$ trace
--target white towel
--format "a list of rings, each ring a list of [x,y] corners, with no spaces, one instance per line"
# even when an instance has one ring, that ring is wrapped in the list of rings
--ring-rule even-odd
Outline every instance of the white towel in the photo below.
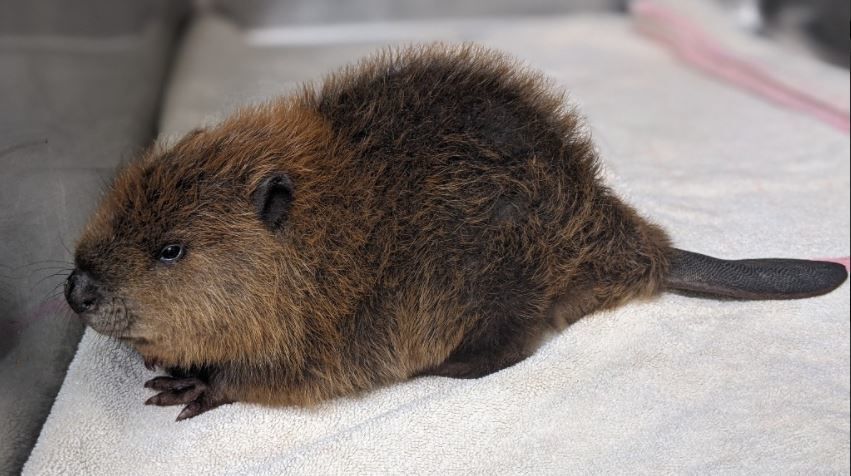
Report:
[[[232,404],[180,423],[173,422],[180,408],[145,407],[143,381],[154,376],[132,352],[87,331],[24,473],[29,474],[266,474],[465,473],[477,474],[656,473],[849,473],[849,288],[847,284],[830,295],[807,300],[779,302],[718,302],[670,295],[588,317],[551,339],[526,361],[482,379],[419,378],[352,398],[340,398],[309,410]],[[607,179],[621,195],[670,232],[679,247],[729,258],[772,256],[805,258],[849,255],[849,136],[812,119],[777,107],[685,67],[657,45],[636,34],[628,19],[615,16],[524,21],[494,26],[479,24],[447,34],[444,23],[410,25],[412,32],[443,31],[445,39],[470,38],[507,51],[544,70],[581,105],[606,165]],[[199,95],[221,96],[224,83],[238,95],[262,96],[292,78],[235,77],[252,54],[240,52],[218,77],[193,73],[212,67],[183,62],[163,118],[171,133],[192,126],[191,121],[220,111],[222,101],[198,107]],[[743,37],[731,41],[750,59],[837,104],[847,104],[849,73],[803,58],[784,58],[771,47]],[[205,35],[221,34],[222,22],[210,16],[194,25],[183,56],[216,44]],[[246,67],[249,72],[287,71],[287,64],[272,62],[276,49],[263,45],[264,64]],[[320,63],[333,54],[334,45],[309,51]]]

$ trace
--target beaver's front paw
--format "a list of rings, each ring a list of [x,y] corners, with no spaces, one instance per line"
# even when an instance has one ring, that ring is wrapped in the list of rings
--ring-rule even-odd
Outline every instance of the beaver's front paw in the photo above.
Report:
[[[224,404],[231,403],[231,401],[221,397],[210,384],[195,377],[178,378],[162,376],[151,379],[144,384],[145,387],[158,391],[159,393],[149,398],[144,404],[149,405],[166,406],[187,404],[175,420],[179,421],[193,417]]]

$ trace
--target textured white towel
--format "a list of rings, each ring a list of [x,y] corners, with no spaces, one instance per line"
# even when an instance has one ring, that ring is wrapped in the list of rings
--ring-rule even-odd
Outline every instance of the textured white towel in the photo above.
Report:
[[[181,423],[174,423],[178,408],[144,407],[143,381],[153,376],[132,353],[88,331],[25,471],[29,474],[295,473],[414,473],[535,474],[656,472],[849,473],[849,288],[847,284],[827,297],[787,302],[717,302],[669,295],[587,318],[550,340],[527,361],[480,380],[421,378],[353,398],[337,399],[310,410],[233,404]],[[492,23],[406,24],[407,36],[420,39],[435,31],[444,39],[473,39],[510,52],[545,71],[581,105],[606,164],[607,179],[620,194],[669,231],[679,247],[730,258],[768,256],[813,257],[849,255],[849,137],[809,118],[786,111],[686,68],[653,43],[636,34],[626,18],[598,17]],[[372,49],[372,44],[342,47],[333,45],[250,46],[239,31],[210,16],[192,29],[165,110],[166,132],[182,131],[245,100],[276,94],[296,80]],[[783,58],[768,46],[740,38],[729,41],[767,68],[808,86],[827,100],[847,105],[849,74],[803,58]]]

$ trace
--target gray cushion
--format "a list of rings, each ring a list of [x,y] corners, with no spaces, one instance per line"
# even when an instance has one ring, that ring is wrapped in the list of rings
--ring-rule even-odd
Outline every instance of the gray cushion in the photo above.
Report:
[[[141,2],[88,0],[71,4],[41,0],[33,2],[5,2],[0,5],[0,213],[0,380],[0,475],[19,471],[54,400],[83,328],[67,309],[61,295],[62,274],[70,265],[72,244],[106,179],[120,161],[137,153],[153,136],[155,113],[172,42],[184,4],[155,0]]]

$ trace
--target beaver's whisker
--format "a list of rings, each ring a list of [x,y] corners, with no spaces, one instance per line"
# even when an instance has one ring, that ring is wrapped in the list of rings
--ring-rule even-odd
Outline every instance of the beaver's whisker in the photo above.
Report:
[[[70,250],[66,244],[64,239],[61,234],[61,232],[57,233],[59,240],[59,241],[61,245],[70,256],[74,256],[74,253]]]
[[[57,269],[73,269],[74,264],[69,262],[57,260],[43,260],[45,261],[32,262],[12,267],[12,266],[5,267],[12,272],[16,273],[21,271],[32,273],[44,270]]]
[[[71,270],[63,270],[48,275],[40,279],[30,286],[30,291],[36,287],[47,280],[58,276],[65,275],[70,275]],[[58,285],[64,284],[64,280],[61,280]]]

